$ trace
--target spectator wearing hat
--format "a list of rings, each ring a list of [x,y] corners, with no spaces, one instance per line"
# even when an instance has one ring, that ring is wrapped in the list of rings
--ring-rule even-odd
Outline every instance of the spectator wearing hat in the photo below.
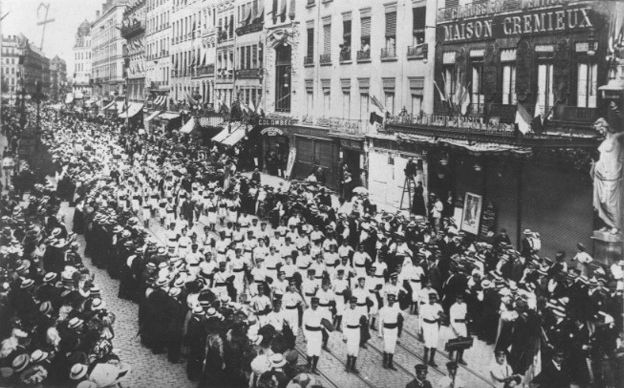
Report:
[[[564,362],[564,351],[558,350],[554,352],[552,360],[545,365],[542,370],[531,382],[533,384],[537,384],[541,387],[558,388],[566,388],[570,387],[571,381],[571,372],[568,367]]]
[[[431,383],[426,379],[427,373],[427,366],[424,364],[416,364],[415,367],[415,375],[416,375],[415,379],[409,382],[406,386],[406,388],[432,388]]]

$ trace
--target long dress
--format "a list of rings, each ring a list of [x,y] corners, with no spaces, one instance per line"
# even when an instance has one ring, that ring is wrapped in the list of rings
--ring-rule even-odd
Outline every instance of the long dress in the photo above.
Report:
[[[226,381],[227,377],[223,366],[224,360],[223,345],[223,341],[218,334],[209,334],[206,340],[204,363],[201,380],[198,387],[202,388],[213,387],[220,387],[227,386]]]

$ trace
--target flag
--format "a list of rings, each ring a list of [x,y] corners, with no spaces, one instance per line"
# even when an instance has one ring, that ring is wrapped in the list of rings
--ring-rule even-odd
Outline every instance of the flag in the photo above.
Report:
[[[372,126],[373,125],[376,123],[380,123],[378,124],[383,125],[383,117],[379,115],[378,116],[375,112],[371,112],[370,115],[369,122]]]
[[[526,134],[531,132],[531,116],[522,103],[517,103],[517,109],[515,119],[515,123],[518,129],[522,134]]]
[[[252,100],[250,100],[248,105],[250,112],[256,113],[256,106],[255,108],[254,104]]]
[[[438,85],[436,81],[434,81],[434,85],[436,89],[437,90],[439,95],[442,102],[446,102],[447,100],[447,99],[442,91]]]
[[[386,110],[382,103],[375,97],[377,96],[372,95],[370,98],[370,99],[374,106],[375,106],[379,109],[382,114],[385,114]]]
[[[467,88],[462,85],[461,89],[462,89],[458,102],[457,102],[459,106],[461,115],[465,115],[467,112],[468,107],[470,104],[470,100],[469,95],[470,83]]]

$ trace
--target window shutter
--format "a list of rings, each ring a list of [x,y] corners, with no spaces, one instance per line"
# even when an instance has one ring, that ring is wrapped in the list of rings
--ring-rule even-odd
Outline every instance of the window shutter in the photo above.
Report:
[[[358,82],[359,86],[360,94],[368,94],[369,92],[370,83],[370,79],[368,78],[358,78]]]
[[[419,32],[423,30],[424,30],[426,22],[426,7],[415,7],[417,8],[413,8],[413,28],[414,32]]]
[[[368,16],[366,17],[362,17],[361,22],[361,36],[364,37],[370,37],[371,33],[371,18],[372,17]]]
[[[397,15],[396,11],[392,11],[394,12],[388,12],[385,14],[386,18],[386,25],[385,36],[388,37],[392,37],[396,36],[396,27]]]
[[[324,54],[330,54],[331,52],[331,24],[326,24],[323,26],[324,46]]]
[[[321,79],[321,86],[324,94],[330,94],[331,87],[330,86],[330,79]]]
[[[384,92],[390,93],[394,93],[395,89],[395,85],[396,79],[392,77],[388,77],[390,78],[383,78],[382,80]]]
[[[409,78],[409,82],[410,90],[412,95],[423,95],[424,83],[424,77],[411,77]]]
[[[345,78],[347,79],[341,79],[341,87],[343,94],[350,94],[351,84],[351,79],[349,78]]]

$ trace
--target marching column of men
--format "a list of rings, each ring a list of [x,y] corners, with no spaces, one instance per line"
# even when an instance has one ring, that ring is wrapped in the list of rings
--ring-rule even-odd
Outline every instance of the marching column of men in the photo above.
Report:
[[[106,264],[112,275],[121,277],[142,303],[142,312],[163,309],[165,296],[186,302],[187,309],[182,330],[187,333],[189,318],[200,303],[197,294],[208,295],[204,308],[216,300],[227,304],[249,304],[260,326],[273,322],[295,336],[301,328],[307,341],[310,368],[315,370],[328,333],[340,327],[350,347],[347,369],[355,370],[353,344],[357,338],[362,348],[370,337],[369,328],[377,329],[384,340],[383,366],[394,370],[393,356],[405,309],[417,315],[418,330],[425,344],[425,361],[434,367],[441,325],[449,325],[453,336],[461,339],[471,332],[508,353],[514,371],[527,377],[540,372],[532,360],[539,350],[548,363],[554,354],[549,348],[564,348],[568,362],[586,366],[580,370],[588,371],[587,360],[615,352],[614,330],[621,327],[621,304],[616,303],[624,288],[608,288],[624,262],[607,272],[601,267],[594,270],[591,280],[565,265],[565,255],[558,255],[555,263],[533,251],[517,252],[502,235],[489,242],[476,241],[457,229],[448,219],[442,219],[437,229],[416,218],[376,211],[360,198],[354,198],[352,213],[339,213],[326,202],[326,192],[317,193],[319,187],[305,183],[293,183],[289,189],[262,186],[236,174],[220,189],[224,177],[205,173],[198,178],[188,173],[186,158],[148,144],[141,151],[144,159],[113,157],[128,152],[124,148],[104,146],[110,153],[99,155],[110,170],[119,172],[118,185],[111,185],[112,177],[95,184],[79,202],[84,209],[94,208],[88,231],[98,257],[99,245],[116,247]],[[149,214],[138,210],[143,200],[127,194],[137,190],[165,200],[165,216],[161,218],[167,242],[141,241],[140,218]],[[141,317],[163,317],[163,322],[147,327],[146,337],[156,338],[167,330],[180,330],[178,315],[152,312]],[[594,353],[580,358],[563,339],[572,329],[582,345],[592,342]],[[124,227],[109,226],[105,233],[98,231],[99,225],[125,216]],[[465,363],[462,349],[457,351],[457,362]],[[586,381],[588,373],[578,372],[577,381]],[[265,221],[255,216],[266,213],[273,234]],[[156,352],[170,346],[177,349],[177,344],[155,346]],[[582,324],[593,327],[584,338]],[[159,149],[173,161],[157,157]],[[570,318],[579,323],[574,331]],[[128,245],[128,238],[139,243]],[[346,313],[351,327],[346,327]],[[545,308],[545,300],[553,309]]]

